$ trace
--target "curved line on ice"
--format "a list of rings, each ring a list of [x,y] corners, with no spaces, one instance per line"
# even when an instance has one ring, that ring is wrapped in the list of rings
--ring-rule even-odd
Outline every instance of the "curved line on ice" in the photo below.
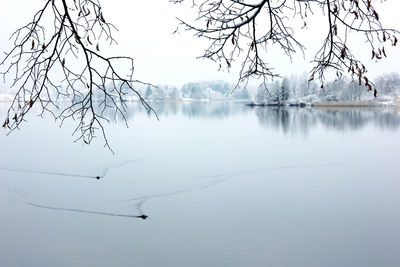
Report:
[[[142,159],[131,159],[133,160],[128,160],[105,168],[103,173],[100,175],[95,176],[78,174],[72,173],[59,172],[49,171],[34,170],[24,169],[8,168],[4,167],[0,167],[0,170],[15,172],[31,173],[36,174],[54,175],[59,176],[73,177],[86,178],[99,179],[105,177],[109,170],[112,169],[121,167],[130,163],[138,161]]]
[[[148,216],[144,214],[140,215],[119,214],[114,213],[110,213],[94,211],[84,210],[76,209],[62,208],[47,206],[37,204],[30,202],[26,202],[27,205],[33,206],[39,208],[49,209],[54,210],[72,212],[76,212],[83,213],[100,215],[111,216],[121,217],[136,218],[140,218],[145,220]]]

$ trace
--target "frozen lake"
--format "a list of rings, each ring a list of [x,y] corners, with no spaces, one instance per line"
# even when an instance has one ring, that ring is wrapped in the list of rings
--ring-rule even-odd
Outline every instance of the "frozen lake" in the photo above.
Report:
[[[73,122],[60,127],[50,118],[31,118],[21,129],[6,137],[4,130],[0,136],[0,266],[230,266],[323,267],[396,267],[400,266],[400,114],[398,109],[305,109],[249,108],[240,103],[211,102],[207,103],[154,103],[161,120],[157,121],[134,104],[129,111],[129,129],[121,123],[107,127],[109,141],[115,155],[103,147],[101,137],[88,147],[72,141]],[[6,103],[0,103],[0,114],[5,118]]]

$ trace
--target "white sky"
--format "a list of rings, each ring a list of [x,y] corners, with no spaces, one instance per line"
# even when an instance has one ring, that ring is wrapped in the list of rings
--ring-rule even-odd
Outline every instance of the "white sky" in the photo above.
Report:
[[[112,22],[118,27],[119,31],[115,36],[119,44],[111,47],[112,55],[129,55],[135,59],[136,78],[156,84],[173,84],[180,85],[189,81],[212,80],[223,80],[234,83],[237,79],[237,68],[233,68],[230,72],[224,71],[218,71],[218,65],[210,61],[196,59],[201,54],[207,43],[195,37],[189,32],[182,32],[178,34],[172,34],[178,24],[176,16],[189,18],[196,14],[185,6],[173,5],[167,0],[101,0],[103,8],[105,19]],[[8,39],[13,30],[31,20],[34,13],[44,4],[44,0],[2,0],[2,7],[0,11],[0,51],[6,51],[10,46]],[[295,57],[292,63],[285,58],[276,54],[272,55],[269,61],[271,66],[275,68],[278,73],[285,75],[311,70],[311,65],[307,64],[321,44],[315,41],[310,33],[303,32],[299,36],[308,49],[305,61],[301,54]],[[364,49],[356,52],[364,51],[367,56],[364,60],[372,77],[384,72],[397,71],[400,65],[400,45],[394,49],[385,48],[390,55],[388,59],[383,60],[379,63],[370,60],[370,50],[366,44]],[[397,13],[400,8],[400,0],[388,0],[381,8],[377,9],[385,25],[400,29],[400,20]],[[321,18],[316,18],[309,24],[311,29],[316,26],[315,31],[319,32],[325,29],[319,20]]]

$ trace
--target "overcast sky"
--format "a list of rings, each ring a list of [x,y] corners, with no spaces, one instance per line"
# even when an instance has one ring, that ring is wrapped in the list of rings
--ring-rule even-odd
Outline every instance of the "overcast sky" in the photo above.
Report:
[[[112,22],[118,27],[119,31],[115,36],[119,44],[111,47],[113,55],[129,55],[135,59],[136,78],[158,84],[173,84],[180,85],[189,81],[214,80],[224,80],[234,83],[237,78],[237,68],[233,68],[230,72],[224,71],[218,71],[218,65],[209,61],[196,59],[206,46],[206,42],[195,37],[189,32],[173,33],[177,26],[176,17],[189,18],[195,16],[194,10],[190,10],[186,6],[174,5],[167,0],[148,1],[138,0],[101,0],[106,20]],[[44,4],[44,0],[2,0],[2,7],[0,11],[0,50],[5,51],[10,45],[8,38],[12,31],[30,20],[35,12]],[[299,34],[307,48],[306,58],[299,54],[292,63],[280,55],[271,55],[270,66],[275,68],[278,73],[285,75],[311,70],[311,65],[307,64],[321,44],[305,30]],[[365,61],[372,77],[382,72],[398,71],[400,64],[400,45],[394,49],[387,49],[391,57],[377,64],[370,60],[370,48],[361,42],[359,52],[365,51]],[[388,0],[378,11],[385,25],[400,29],[400,20],[397,13],[400,9],[400,0]],[[309,22],[310,30],[319,31],[324,29],[321,18],[315,18]]]

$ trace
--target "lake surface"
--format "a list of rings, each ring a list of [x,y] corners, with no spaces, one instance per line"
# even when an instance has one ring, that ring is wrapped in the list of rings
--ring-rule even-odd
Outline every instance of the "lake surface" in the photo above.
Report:
[[[400,114],[397,108],[343,109],[251,108],[239,103],[212,102],[208,103],[153,103],[160,117],[160,122],[134,104],[130,107],[128,115],[129,129],[123,123],[111,124],[107,127],[108,138],[115,155],[105,148],[100,137],[88,147],[72,141],[73,122],[68,122],[61,128],[50,118],[31,117],[21,130],[6,136],[4,130],[0,136],[0,266],[265,266],[288,267],[353,267],[400,266]],[[0,103],[0,114],[5,117],[6,103]]]

